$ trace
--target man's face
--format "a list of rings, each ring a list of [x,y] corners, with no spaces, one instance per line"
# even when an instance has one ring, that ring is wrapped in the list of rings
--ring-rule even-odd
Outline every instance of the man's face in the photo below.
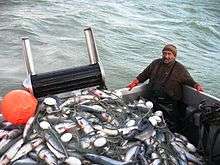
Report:
[[[176,56],[170,51],[166,51],[168,50],[162,52],[162,56],[163,62],[167,64],[175,60]]]

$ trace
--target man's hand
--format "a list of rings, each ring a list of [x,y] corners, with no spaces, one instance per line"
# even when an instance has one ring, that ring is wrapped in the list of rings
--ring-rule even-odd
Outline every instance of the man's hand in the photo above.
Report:
[[[137,79],[134,80],[126,86],[128,87],[126,88],[130,88],[128,89],[130,90],[139,84],[139,80]]]
[[[197,84],[193,87],[199,92],[204,92],[203,86],[199,84]]]

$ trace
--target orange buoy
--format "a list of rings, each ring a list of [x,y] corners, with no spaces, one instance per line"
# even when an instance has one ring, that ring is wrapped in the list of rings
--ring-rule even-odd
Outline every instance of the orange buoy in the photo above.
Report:
[[[37,99],[30,93],[24,90],[12,90],[3,97],[1,104],[1,112],[5,120],[10,122],[13,124],[17,125],[26,124],[27,120],[32,116],[35,114],[36,107],[37,105]]]

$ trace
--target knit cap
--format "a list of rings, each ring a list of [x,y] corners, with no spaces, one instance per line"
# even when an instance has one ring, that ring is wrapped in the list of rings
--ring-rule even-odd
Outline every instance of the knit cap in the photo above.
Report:
[[[162,52],[165,51],[171,51],[174,55],[175,57],[177,55],[177,51],[176,46],[175,46],[171,44],[167,44],[163,49]]]

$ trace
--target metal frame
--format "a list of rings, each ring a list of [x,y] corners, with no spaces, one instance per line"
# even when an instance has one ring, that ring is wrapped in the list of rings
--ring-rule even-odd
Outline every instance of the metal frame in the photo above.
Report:
[[[86,40],[87,49],[90,61],[90,64],[99,63],[100,68],[102,76],[102,81],[105,82],[105,74],[103,65],[99,57],[97,49],[95,40],[92,29],[90,28],[92,27],[86,27],[84,30],[84,32]]]
[[[30,44],[29,38],[27,37],[23,37],[22,40],[22,46],[23,54],[24,58],[27,71],[27,74],[30,75],[35,75],[34,65],[32,55]]]
[[[101,79],[99,81],[101,85],[99,86],[102,88],[106,89],[105,80],[105,74],[102,63],[101,63],[96,46],[96,45],[93,33],[91,28],[89,27],[88,27],[84,29],[84,30],[86,41],[87,48],[89,57],[90,63],[91,66],[95,66],[95,64],[97,64],[100,70]],[[27,73],[27,77],[23,82],[23,86],[32,93],[34,94],[33,86],[33,82],[32,78],[33,76],[38,77],[36,76],[40,74],[36,74],[34,68],[34,64],[32,56],[32,54],[30,46],[30,42],[28,38],[29,37],[26,37],[22,38],[22,46],[23,54],[25,62]],[[88,70],[90,68],[92,68],[88,66]],[[90,85],[92,85],[91,83]]]

